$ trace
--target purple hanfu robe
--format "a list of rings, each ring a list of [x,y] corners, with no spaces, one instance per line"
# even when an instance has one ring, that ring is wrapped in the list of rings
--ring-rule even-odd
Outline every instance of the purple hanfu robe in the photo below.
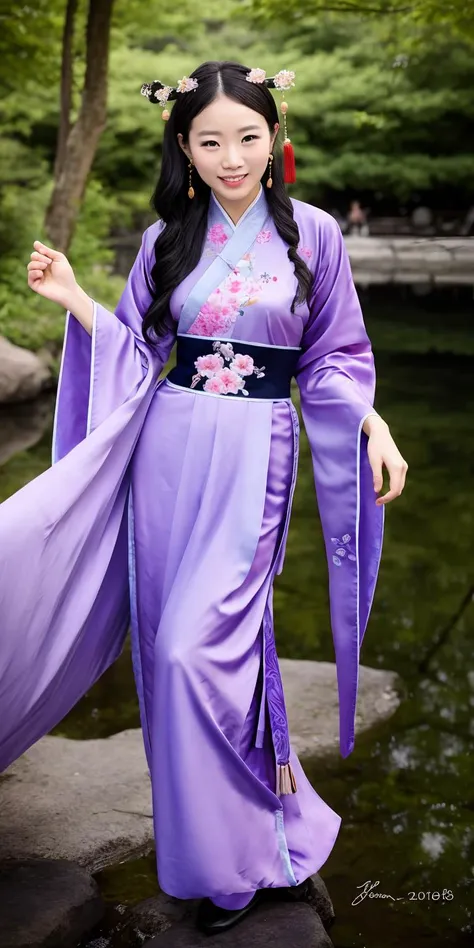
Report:
[[[143,341],[140,324],[150,302],[149,279],[160,221],[148,227],[115,315],[95,302],[92,338],[68,312],[53,432],[53,466],[0,505],[0,766],[6,766],[58,722],[120,653],[131,618],[132,654],[146,754],[151,777],[159,883],[168,894],[183,898],[236,895],[262,887],[294,886],[319,869],[330,854],[341,820],[310,785],[291,746],[273,628],[273,579],[282,570],[298,460],[299,420],[290,398],[268,399],[249,396],[244,379],[251,369],[245,345],[294,350],[303,419],[311,448],[317,497],[328,560],[331,621],[337,666],[341,754],[346,757],[353,749],[360,646],[370,612],[381,554],[385,508],[376,506],[363,423],[373,409],[375,377],[373,359],[339,226],[327,213],[297,200],[292,201],[300,233],[300,251],[315,276],[311,300],[290,311],[297,281],[262,190],[235,226],[211,192],[207,237],[199,264],[171,295],[174,328],[152,348]],[[210,341],[191,389],[158,377],[178,335]]]

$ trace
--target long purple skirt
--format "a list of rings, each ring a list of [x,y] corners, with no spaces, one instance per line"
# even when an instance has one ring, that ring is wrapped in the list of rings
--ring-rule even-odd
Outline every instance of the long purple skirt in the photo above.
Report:
[[[132,461],[132,486],[129,513],[133,656],[145,743],[152,783],[158,878],[164,892],[183,899],[246,893],[260,887],[282,887],[299,883],[323,866],[333,846],[342,820],[313,790],[293,750],[289,758],[297,781],[297,792],[280,796],[275,794],[275,754],[266,702],[261,702],[263,682],[272,672],[264,667],[263,616],[273,619],[272,598],[274,574],[282,559],[294,483],[295,409],[289,401],[230,399],[182,389],[162,379],[154,395]]]

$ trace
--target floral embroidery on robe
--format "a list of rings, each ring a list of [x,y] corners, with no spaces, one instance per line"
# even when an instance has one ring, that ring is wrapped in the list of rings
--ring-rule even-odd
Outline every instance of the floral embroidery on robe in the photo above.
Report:
[[[189,334],[209,337],[228,335],[239,315],[243,315],[244,308],[258,302],[264,284],[271,280],[277,281],[278,277],[266,273],[254,277],[254,254],[249,252],[245,254],[219,287],[211,293],[208,299],[201,308],[194,322],[188,330]]]
[[[244,377],[254,374],[259,378],[264,377],[265,365],[260,368],[255,366],[253,358],[249,355],[241,353],[234,353],[232,343],[216,341],[212,344],[214,352],[197,358],[194,364],[198,372],[192,378],[191,388],[195,388],[203,378],[207,378],[202,389],[207,392],[218,394],[236,394],[241,393],[247,397],[248,392],[245,388]],[[225,362],[231,363],[225,367]]]
[[[347,534],[343,534],[342,539],[335,537],[331,537],[331,542],[336,545],[335,554],[332,555],[332,561],[337,566],[342,566],[342,561],[346,556],[350,560],[355,561],[356,557],[354,554],[353,544],[350,544],[351,539],[351,535]]]

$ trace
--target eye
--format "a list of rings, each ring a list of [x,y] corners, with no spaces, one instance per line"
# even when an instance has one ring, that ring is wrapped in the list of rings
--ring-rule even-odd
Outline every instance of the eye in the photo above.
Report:
[[[218,145],[217,141],[211,140],[207,140],[202,143],[203,148],[204,147]],[[248,139],[257,139],[260,137],[258,136],[253,134],[249,134],[249,135],[244,136],[243,141],[247,140]]]

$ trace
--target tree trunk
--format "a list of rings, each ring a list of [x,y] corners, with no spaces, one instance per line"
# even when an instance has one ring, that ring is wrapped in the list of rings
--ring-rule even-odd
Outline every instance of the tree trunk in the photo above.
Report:
[[[115,0],[89,0],[86,40],[86,68],[79,115],[74,125],[70,128],[65,145],[57,144],[64,151],[56,162],[58,170],[45,221],[47,238],[55,249],[66,253],[70,245],[85,190],[88,175],[93,162],[100,137],[106,124],[108,63],[112,9]],[[63,53],[69,49],[70,37],[66,36],[65,26]],[[67,65],[63,64],[62,81],[67,84]],[[61,94],[62,104],[67,102],[67,92],[62,87]],[[62,116],[61,121],[69,123],[69,116]],[[67,15],[71,14],[68,7]]]
[[[75,20],[77,10],[78,0],[68,0],[66,10],[62,41],[62,51],[60,97],[60,120],[58,132],[54,171],[54,181],[58,180],[66,159],[67,140],[71,129],[71,118],[70,118],[72,99],[73,69],[73,44]]]

